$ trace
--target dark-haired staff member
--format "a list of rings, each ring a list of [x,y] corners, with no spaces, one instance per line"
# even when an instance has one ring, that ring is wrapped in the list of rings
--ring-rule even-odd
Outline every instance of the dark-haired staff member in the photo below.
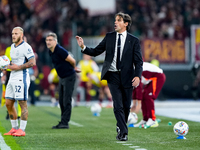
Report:
[[[105,51],[105,59],[102,70],[101,79],[107,80],[109,88],[111,92],[113,100],[114,110],[115,117],[117,121],[117,129],[118,135],[117,133],[116,139],[122,141],[128,141],[128,132],[127,123],[129,112],[130,112],[131,98],[133,87],[137,87],[139,85],[140,79],[142,72],[142,67],[143,63],[140,45],[139,39],[127,32],[131,25],[131,18],[128,14],[120,13],[115,14],[115,23],[114,21],[115,28],[115,32],[107,33],[103,40],[99,44],[99,45],[94,48],[90,48],[85,46],[82,38],[76,35],[77,43],[81,48],[83,53],[93,56],[99,55]]]

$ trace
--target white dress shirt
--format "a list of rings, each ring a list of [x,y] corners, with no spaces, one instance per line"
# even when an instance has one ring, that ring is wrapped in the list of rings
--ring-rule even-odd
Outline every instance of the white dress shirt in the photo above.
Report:
[[[119,33],[117,32],[115,45],[115,49],[113,61],[111,64],[110,69],[109,67],[109,71],[118,71],[116,67],[117,55],[117,46],[119,35]],[[123,52],[125,42],[127,34],[127,31],[122,32],[124,33],[120,33],[122,34],[120,38],[121,38],[121,43],[120,56],[120,60],[121,60]]]

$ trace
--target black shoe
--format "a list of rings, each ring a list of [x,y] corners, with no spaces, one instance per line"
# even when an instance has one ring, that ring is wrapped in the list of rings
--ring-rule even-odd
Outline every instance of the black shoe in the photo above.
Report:
[[[62,124],[60,121],[59,124],[55,126],[52,127],[52,129],[68,129],[70,127],[68,125]]]
[[[128,136],[126,135],[121,136],[120,134],[116,136],[116,139],[120,141],[127,141],[128,140]]]

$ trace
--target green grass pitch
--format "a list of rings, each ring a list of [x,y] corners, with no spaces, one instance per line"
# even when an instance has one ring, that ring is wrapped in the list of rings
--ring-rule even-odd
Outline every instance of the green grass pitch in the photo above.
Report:
[[[180,121],[180,119],[169,118],[167,117],[157,116],[161,121],[158,128],[150,128],[146,129],[142,128],[129,128],[128,142],[120,142],[115,139],[116,135],[116,121],[113,112],[113,108],[103,108],[100,117],[96,117],[91,114],[90,108],[83,107],[76,107],[72,109],[71,123],[69,125],[71,129],[51,129],[52,126],[57,124],[60,119],[60,109],[56,108],[39,106],[37,107],[31,106],[27,109],[29,109],[29,116],[26,131],[26,137],[20,137],[4,136],[3,134],[11,129],[11,125],[9,120],[5,120],[6,108],[4,107],[0,109],[0,132],[3,137],[6,144],[13,150],[121,150],[136,149],[140,150],[144,149],[149,150],[195,150],[200,149],[200,123],[184,120],[189,126],[189,131],[186,137],[188,139],[184,140],[176,139],[176,136],[173,131],[173,127],[176,122]],[[141,113],[138,115],[139,121],[141,120],[142,115]],[[171,120],[172,124],[170,127],[167,123]]]

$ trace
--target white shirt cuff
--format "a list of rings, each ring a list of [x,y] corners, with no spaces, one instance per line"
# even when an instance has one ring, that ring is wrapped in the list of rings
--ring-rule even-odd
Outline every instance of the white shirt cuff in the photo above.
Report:
[[[84,44],[84,48],[82,50],[83,52],[86,48],[86,47]]]

